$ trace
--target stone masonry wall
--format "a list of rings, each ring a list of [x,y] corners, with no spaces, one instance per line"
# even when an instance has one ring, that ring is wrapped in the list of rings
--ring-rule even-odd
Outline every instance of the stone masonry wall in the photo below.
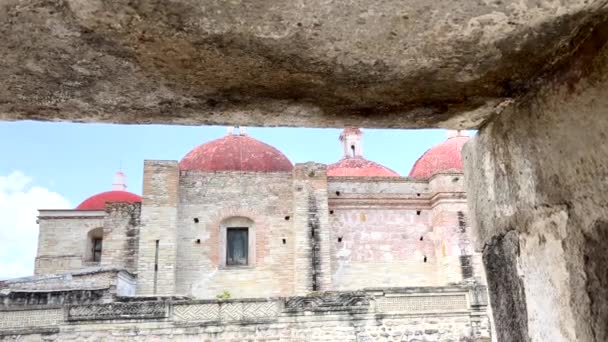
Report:
[[[170,295],[175,294],[176,254],[177,243],[176,238],[176,229],[179,174],[177,161],[144,161],[144,179],[138,254],[138,272],[137,293],[141,295],[163,294]]]
[[[106,205],[106,215],[104,218],[104,233],[101,266],[124,268],[133,273],[137,272],[138,253],[139,243],[139,232],[141,209],[141,203],[110,203]]]
[[[179,205],[177,225],[177,293],[202,298],[213,298],[224,291],[228,291],[233,298],[268,296],[283,296],[292,294],[293,286],[294,222],[292,180],[292,172],[216,172],[182,171],[179,184]],[[220,245],[223,241],[220,227],[223,221],[232,217],[244,217],[254,222],[249,239],[255,240],[254,258],[248,266],[226,266],[222,264],[225,251]]]
[[[87,218],[69,217],[65,218],[55,217],[39,217],[39,229],[38,248],[35,266],[35,274],[60,273],[79,269],[98,263],[91,263],[87,258],[88,234],[91,230],[104,227],[103,216],[96,218]]]
[[[294,201],[293,206],[294,216],[294,236],[295,244],[293,264],[294,268],[294,294],[303,295],[315,291],[320,291],[333,289],[331,282],[330,236],[328,200],[328,185],[325,165],[310,162],[302,164],[297,164],[293,173],[293,185]]]
[[[338,205],[331,205],[332,214],[330,215],[332,256],[332,282],[335,290],[352,290],[378,286],[425,286],[440,285],[441,280],[437,272],[437,262],[433,245],[430,236],[432,229],[429,223],[429,210],[424,210],[420,215],[416,215],[416,208],[407,209],[395,208],[387,209],[370,205],[342,208]]]
[[[0,309],[0,340],[56,341],[71,340],[104,341],[142,341],[171,339],[178,341],[354,341],[457,341],[461,342],[480,341],[489,341],[491,336],[484,300],[475,293],[485,293],[485,289],[453,287],[449,288],[418,288],[385,290],[377,289],[372,292],[326,292],[311,296],[263,299],[217,300],[172,300],[131,298],[109,304],[95,304],[56,306],[46,306]]]
[[[131,296],[135,294],[135,278],[127,272],[121,269],[96,267],[63,274],[48,274],[0,281],[0,308],[12,308],[16,310],[21,310],[38,306],[43,306],[69,304],[83,304],[109,302],[113,301],[116,296]]]
[[[596,30],[585,30],[588,40],[581,39],[579,53],[565,71],[555,72],[539,83],[544,84],[534,94],[520,100],[481,128],[478,135],[464,147],[464,155],[471,212],[479,235],[478,248],[483,250],[498,337],[502,341],[608,341],[608,250],[605,245],[608,240],[608,60],[608,25],[604,24]]]
[[[459,282],[465,280],[472,280],[476,278],[480,282],[485,282],[481,277],[481,273],[476,274],[474,258],[480,256],[474,256],[474,249],[471,242],[466,199],[466,195],[464,191],[464,175],[460,173],[444,173],[434,175],[429,181],[430,189],[432,194],[431,201],[432,206],[431,221],[434,234],[436,254],[440,263],[439,270],[445,283]]]
[[[357,289],[373,286],[421,286],[445,285],[463,280],[460,257],[462,244],[468,245],[468,240],[459,228],[458,210],[466,214],[466,201],[462,190],[463,178],[461,173],[449,176],[436,176],[430,182],[403,178],[362,178],[336,177],[330,178],[329,192],[330,204],[332,279],[333,287],[338,290]]]

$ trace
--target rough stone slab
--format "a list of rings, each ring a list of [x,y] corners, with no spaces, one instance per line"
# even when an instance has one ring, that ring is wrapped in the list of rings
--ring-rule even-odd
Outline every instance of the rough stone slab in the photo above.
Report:
[[[68,0],[64,1],[6,0],[0,6],[0,116],[2,120],[35,119],[132,123],[221,124],[307,126],[341,126],[351,124],[368,127],[476,127],[489,116],[500,111],[504,102],[527,91],[536,78],[567,57],[592,26],[605,18],[606,2],[601,0],[538,1],[524,0],[444,1],[436,5],[425,0],[402,0],[345,2],[341,1],[306,0],[301,2],[266,0],[252,2],[215,0],[139,1]]]
[[[483,127],[475,138],[465,145],[463,153],[469,203],[478,235],[478,248],[483,250],[497,333],[503,340],[532,341],[606,341],[608,337],[608,302],[607,298],[608,278],[606,270],[607,251],[605,247],[608,194],[608,147],[606,143],[608,95],[608,26],[604,23],[591,32],[591,39],[582,45],[576,58],[561,72],[546,78],[539,89]]]

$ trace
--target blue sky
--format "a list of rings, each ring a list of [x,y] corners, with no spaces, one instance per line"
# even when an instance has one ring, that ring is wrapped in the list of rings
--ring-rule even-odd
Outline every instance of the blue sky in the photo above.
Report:
[[[197,127],[187,126],[83,124],[36,122],[2,122],[0,126],[0,176],[18,170],[32,178],[35,184],[60,193],[75,205],[90,195],[110,189],[114,173],[121,168],[128,178],[129,191],[141,194],[143,163],[144,159],[179,160],[193,147],[226,134],[226,127],[208,126]],[[446,134],[444,130],[380,130],[364,129],[364,153],[366,158],[380,163],[406,176],[416,159],[430,147],[445,140]],[[294,163],[311,161],[330,163],[340,160],[342,152],[338,139],[340,129],[283,128],[248,127],[246,133],[279,149]]]
[[[226,134],[226,127],[216,126],[198,126],[124,125],[35,122],[0,122],[0,279],[28,275],[32,272],[37,240],[36,209],[73,208],[90,195],[110,190],[114,173],[121,169],[127,176],[128,190],[141,195],[143,164],[144,159],[179,160],[195,146],[220,137]],[[446,139],[446,130],[386,130],[364,129],[363,150],[366,158],[380,163],[394,170],[403,176],[407,176],[415,160],[428,149]],[[324,163],[332,163],[342,158],[342,150],[338,138],[340,129],[280,128],[247,127],[247,134],[279,149],[294,163],[313,161]]]

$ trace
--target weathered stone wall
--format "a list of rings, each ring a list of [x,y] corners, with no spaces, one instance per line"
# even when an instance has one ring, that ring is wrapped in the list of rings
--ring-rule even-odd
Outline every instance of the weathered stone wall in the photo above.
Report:
[[[332,287],[337,290],[358,289],[373,286],[420,286],[445,285],[463,280],[461,255],[469,255],[469,239],[464,228],[460,227],[458,212],[466,215],[466,201],[463,189],[463,174],[436,175],[429,182],[404,178],[369,178],[331,177],[329,185],[331,238]],[[474,259],[469,264],[474,264]]]
[[[338,290],[350,290],[376,286],[427,286],[438,285],[442,283],[440,276],[437,271],[437,262],[432,242],[429,235],[432,231],[429,220],[429,209],[416,216],[416,208],[394,208],[388,209],[367,205],[355,207],[343,208],[332,206],[333,214],[331,214],[332,276],[333,287]]]
[[[80,269],[84,267],[98,265],[98,263],[94,263],[89,260],[87,251],[88,245],[88,234],[91,230],[104,227],[103,212],[100,212],[100,216],[96,217],[49,217],[39,216],[39,229],[38,248],[35,266],[35,274],[60,273]]]
[[[431,216],[431,224],[433,228],[433,241],[439,265],[438,272],[442,275],[444,283],[475,280],[480,283],[485,283],[480,265],[480,255],[474,251],[468,219],[468,212],[464,187],[465,179],[463,173],[444,173],[434,175],[429,181],[431,195],[430,202],[432,207]]]
[[[314,291],[324,291],[333,289],[331,274],[330,243],[330,229],[328,209],[328,186],[326,165],[310,162],[302,164],[297,164],[293,172],[293,184],[294,200],[293,204],[294,220],[294,271],[293,275],[294,283],[294,293],[298,295],[304,295]]]
[[[177,293],[191,295],[201,298],[213,298],[224,291],[228,291],[234,297],[284,296],[293,294],[293,276],[294,234],[292,172],[218,172],[182,171],[179,182],[179,204],[177,226],[177,274],[176,287]],[[221,232],[221,222],[232,217],[245,217],[252,221],[249,238],[255,240],[255,248],[248,266],[225,266],[222,261],[225,254]]]
[[[73,304],[98,303],[112,301],[116,295],[123,296],[131,296],[135,294],[135,278],[129,273],[121,269],[96,267],[62,274],[50,274],[0,281],[0,307],[21,309],[25,306]]]
[[[424,288],[378,289],[371,292],[338,292],[320,293],[313,296],[261,299],[219,300],[204,300],[152,299],[134,298],[108,304],[94,304],[59,306],[44,306],[0,309],[0,340],[12,340],[26,338],[30,341],[57,341],[70,339],[96,341],[106,340],[119,341],[139,341],[171,339],[181,341],[213,340],[218,341],[405,341],[489,341],[490,333],[484,298],[479,296],[486,288],[462,287],[444,288]]]
[[[0,71],[0,118],[4,120],[59,120],[140,123],[261,125],[394,127],[474,127],[500,110],[499,103],[525,91],[532,80],[556,63],[568,58],[579,34],[605,13],[605,0],[523,0],[445,1],[435,7],[427,0],[343,1],[309,0],[300,2],[267,0],[248,3],[225,1],[175,0],[168,3],[164,0],[130,1],[45,1],[23,0],[5,2],[0,8],[2,64]]]
[[[0,281],[0,289],[25,290],[52,290],[81,289],[108,288],[116,283],[117,274],[121,270],[110,268],[98,268],[100,267],[60,274],[46,274]]]
[[[555,72],[536,93],[523,99],[483,127],[473,141],[467,144],[464,153],[471,209],[479,235],[478,247],[483,250],[498,337],[502,341],[608,341],[608,271],[607,233],[608,211],[608,145],[606,141],[608,129],[608,48],[604,45],[608,37],[608,28],[604,26],[584,33],[590,36],[566,71]]]
[[[175,293],[176,256],[177,241],[176,231],[179,173],[177,161],[144,161],[144,179],[138,254],[138,294],[144,295],[159,294],[171,295]]]
[[[138,253],[139,243],[139,232],[141,209],[141,203],[108,203],[106,206],[106,214],[104,218],[104,224],[103,241],[101,263],[102,266],[124,268],[133,273],[137,272]]]

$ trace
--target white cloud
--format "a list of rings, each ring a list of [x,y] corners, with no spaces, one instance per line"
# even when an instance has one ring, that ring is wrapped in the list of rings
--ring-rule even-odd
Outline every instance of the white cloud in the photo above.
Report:
[[[37,249],[38,227],[36,221],[39,209],[60,209],[71,208],[69,201],[59,194],[42,187],[34,186],[31,178],[19,171],[15,171],[6,176],[0,176],[0,279],[33,275],[34,261]]]

